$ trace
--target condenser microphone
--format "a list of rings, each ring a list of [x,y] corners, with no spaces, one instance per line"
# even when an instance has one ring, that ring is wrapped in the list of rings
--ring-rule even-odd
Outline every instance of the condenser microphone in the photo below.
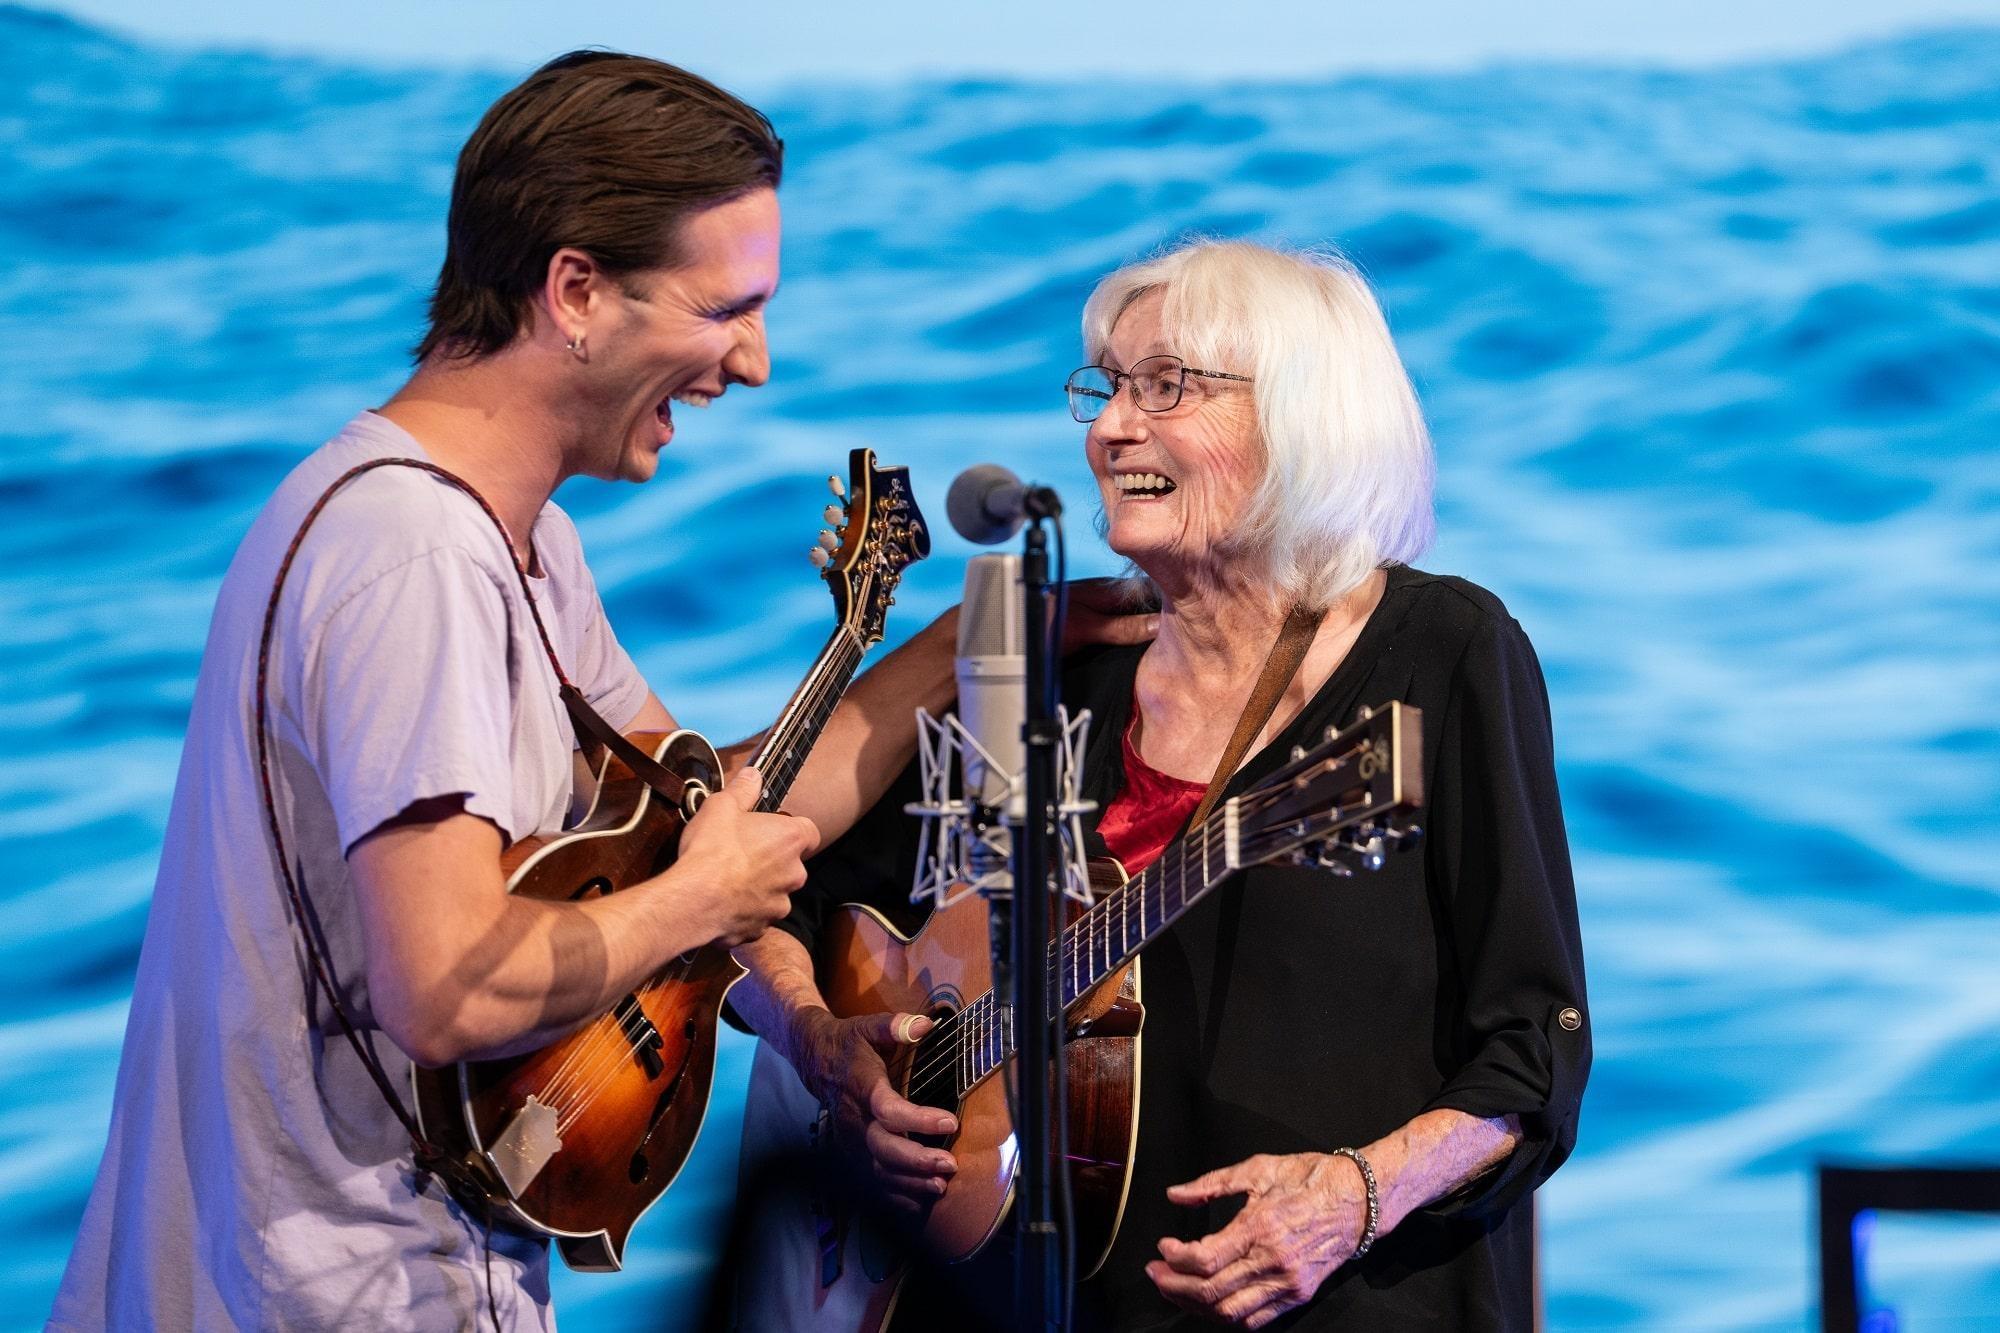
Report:
[[[1022,733],[1026,710],[1024,632],[1025,617],[1020,556],[987,553],[968,560],[958,628],[956,667],[960,723],[991,761],[969,750],[962,763],[966,798],[988,808],[1022,804],[1019,780],[1026,754]]]
[[[959,474],[947,492],[946,511],[953,529],[966,540],[981,545],[994,545],[1011,537],[1030,518],[1052,517],[1060,513],[1060,503],[1054,491],[1044,486],[1024,485],[1016,475],[1004,467],[991,463],[975,465]]]

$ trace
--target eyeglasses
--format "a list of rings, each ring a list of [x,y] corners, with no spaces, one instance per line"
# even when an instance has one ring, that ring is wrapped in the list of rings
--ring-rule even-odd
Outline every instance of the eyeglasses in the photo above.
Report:
[[[1073,371],[1065,385],[1071,415],[1080,423],[1090,423],[1099,417],[1117,394],[1121,381],[1129,382],[1133,399],[1141,410],[1151,413],[1166,412],[1181,403],[1187,376],[1192,375],[1211,379],[1249,383],[1252,377],[1188,367],[1178,356],[1162,355],[1141,359],[1127,373],[1093,365]]]

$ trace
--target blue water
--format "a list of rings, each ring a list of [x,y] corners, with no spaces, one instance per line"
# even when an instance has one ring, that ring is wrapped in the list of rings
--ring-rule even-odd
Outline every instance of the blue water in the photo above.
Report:
[[[1544,1193],[1545,1275],[1552,1327],[1805,1327],[1814,1309],[1810,1169],[1816,1159],[2000,1160],[2000,272],[2000,29],[1960,29],[1793,63],[1689,73],[1556,66],[1209,89],[972,83],[792,90],[762,100],[788,142],[786,286],[772,313],[773,383],[686,419],[660,478],[646,488],[567,487],[616,626],[680,716],[725,738],[763,723],[827,632],[829,606],[804,560],[829,472],[859,443],[912,466],[931,514],[958,467],[993,457],[1083,496],[1079,437],[1055,390],[1078,357],[1076,312],[1097,275],[1187,231],[1342,244],[1377,281],[1439,440],[1442,543],[1427,561],[1499,591],[1538,642],[1551,682],[1586,934],[1598,1053],[1578,1153]],[[438,258],[454,151],[514,71],[404,70],[150,47],[9,7],[0,12],[0,935],[0,1320],[36,1322],[47,1307],[101,1146],[124,1011],[208,608],[228,556],[262,497],[297,457],[399,383]],[[684,1181],[645,1225],[626,1276],[559,1278],[559,1305],[574,1328],[653,1327],[697,1286],[730,1194],[745,1045],[728,1048],[707,1131]],[[1885,1226],[1877,1280],[1914,1328],[1969,1328],[2000,1311],[2000,1226],[1932,1233]],[[901,632],[953,599],[964,547],[945,539],[897,610]],[[1078,523],[1082,572],[1115,565]]]

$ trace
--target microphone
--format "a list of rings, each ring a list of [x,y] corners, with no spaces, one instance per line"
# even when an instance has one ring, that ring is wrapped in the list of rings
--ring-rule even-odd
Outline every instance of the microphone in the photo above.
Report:
[[[1051,488],[1023,484],[1015,474],[1000,465],[987,463],[973,466],[960,473],[949,489],[945,508],[952,528],[965,540],[982,545],[992,545],[1009,539],[1028,518],[1053,517],[1061,513],[1060,501]]]
[[[988,553],[968,560],[958,627],[956,666],[960,723],[984,754],[968,749],[962,761],[966,798],[986,808],[1012,805],[1018,814],[1023,798],[1018,781],[1025,759],[1024,741],[1026,660],[1023,639],[1025,620],[1020,556]]]

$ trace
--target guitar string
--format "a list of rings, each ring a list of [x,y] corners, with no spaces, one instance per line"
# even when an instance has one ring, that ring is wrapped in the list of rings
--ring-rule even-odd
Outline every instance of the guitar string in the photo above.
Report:
[[[1006,1025],[1002,1025],[993,992],[987,992],[955,1014],[972,1025],[970,1031],[950,1039],[951,1050],[943,1052],[911,1078],[912,1089],[935,1088],[954,1062],[963,1064],[970,1055],[969,1074],[955,1080],[955,1093],[959,1096],[1015,1054]],[[1246,854],[1245,867],[1279,853],[1291,840],[1280,831],[1255,835],[1242,841]],[[1073,1003],[1124,961],[1121,957],[1107,964],[1105,972],[1064,1005]],[[1177,916],[1189,905],[1185,899],[1179,908],[1164,915]],[[1185,874],[1186,858],[1180,860],[1177,867]],[[1161,903],[1165,904],[1163,875]],[[1225,870],[1222,878],[1233,872]]]
[[[1180,864],[1183,873],[1181,911],[1186,909],[1185,867],[1197,832],[1204,840],[1203,858],[1206,862],[1209,833],[1225,816],[1219,809],[1196,828],[1187,832],[1157,860],[1064,928],[1065,954],[1073,960],[1078,957],[1077,940],[1090,941],[1097,920],[1108,924],[1113,903],[1123,904],[1136,895],[1141,903],[1158,870],[1162,908],[1166,903],[1166,870],[1171,860]],[[911,1074],[911,1086],[932,1086],[941,1072],[960,1058],[964,1049],[993,1034],[986,1029],[999,1023],[998,1007],[990,990],[938,1022],[937,1028],[947,1029],[941,1038],[935,1028],[926,1045],[936,1042],[950,1046]],[[1239,811],[1259,812],[1287,793],[1287,786],[1274,786],[1236,797]],[[1047,964],[1052,970],[1058,954],[1052,944]],[[1082,995],[1065,999],[1064,1009]],[[1284,835],[1277,835],[1275,842],[1281,844]],[[1105,935],[1108,956],[1109,933]],[[1178,915],[1163,911],[1160,916]]]
[[[558,1112],[571,1123],[617,1080],[627,1061],[631,1038],[613,1011],[595,1019],[544,1091],[553,1106],[558,1098],[572,1103]],[[793,702],[804,701],[804,708],[787,709],[795,719],[817,720],[817,726],[801,726],[779,753],[778,778],[760,797],[760,806],[774,790],[780,802],[803,764],[797,741],[818,730],[840,696],[864,652],[856,653],[856,640],[843,631],[836,631],[836,642],[824,651]],[[688,964],[678,959],[651,980],[636,988],[633,996],[644,996],[683,979]],[[638,1013],[649,1025],[651,1020],[640,1003]]]
[[[942,1041],[951,1047],[912,1077],[932,1084],[943,1067],[958,1059],[963,1049],[969,1046],[976,1050],[990,1043],[1001,1020],[1000,1009],[993,992],[989,990],[946,1019],[940,1026],[950,1026]],[[1154,868],[1150,866],[1106,899],[1106,903],[1114,901],[1132,885],[1141,885],[1147,881]],[[1181,855],[1192,834],[1177,841],[1171,852]],[[1073,938],[1075,923],[1065,929],[1065,939]],[[1086,920],[1097,914],[1098,908],[1093,908],[1078,920]],[[1074,948],[1066,951],[1073,960],[1076,956]],[[1052,948],[1051,965],[1055,961]]]

